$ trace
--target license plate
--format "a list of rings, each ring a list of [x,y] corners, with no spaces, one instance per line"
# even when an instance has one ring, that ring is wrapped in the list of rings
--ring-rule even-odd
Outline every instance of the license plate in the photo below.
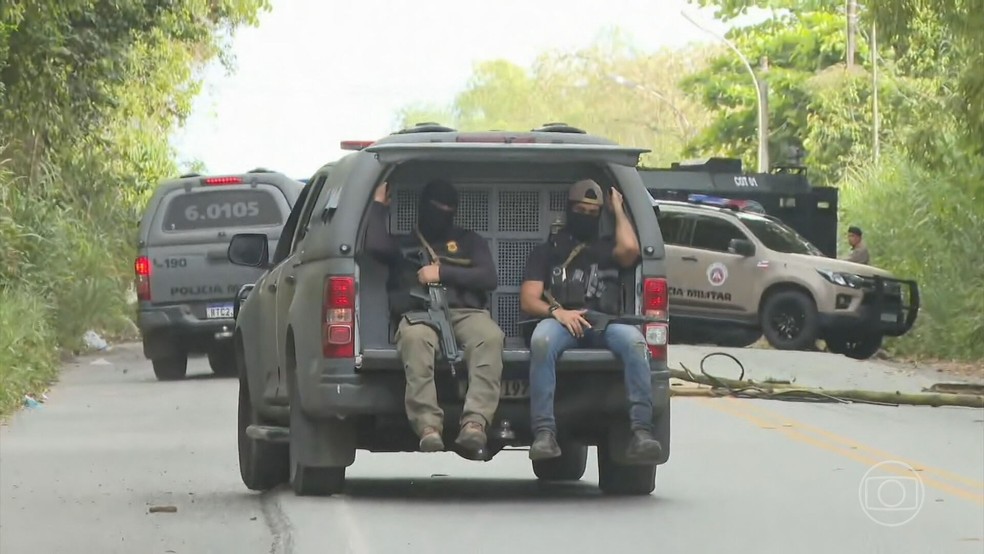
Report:
[[[529,381],[517,379],[515,380],[502,380],[500,390],[500,398],[505,399],[524,399],[529,398]],[[462,380],[458,382],[459,395],[463,398],[467,390],[467,382]]]
[[[893,313],[883,313],[881,316],[881,321],[887,323],[895,323],[899,320],[897,314]]]
[[[233,318],[234,314],[234,309],[233,304],[221,304],[217,305],[209,305],[206,309],[206,317],[210,319],[221,318]]]

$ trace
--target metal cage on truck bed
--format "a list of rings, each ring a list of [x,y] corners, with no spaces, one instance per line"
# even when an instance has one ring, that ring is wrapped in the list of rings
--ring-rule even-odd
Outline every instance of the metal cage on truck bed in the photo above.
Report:
[[[550,236],[552,224],[564,222],[569,184],[511,183],[492,187],[487,184],[455,184],[459,191],[459,206],[455,221],[457,225],[477,233],[487,240],[497,268],[499,286],[491,296],[489,307],[492,316],[498,323],[507,337],[507,347],[524,348],[517,320],[522,317],[519,310],[519,292],[527,258],[532,249]],[[416,217],[418,192],[421,186],[402,187],[394,191],[390,208],[390,232],[396,235],[411,234]],[[611,236],[614,231],[613,217],[605,211],[600,230],[601,236]]]

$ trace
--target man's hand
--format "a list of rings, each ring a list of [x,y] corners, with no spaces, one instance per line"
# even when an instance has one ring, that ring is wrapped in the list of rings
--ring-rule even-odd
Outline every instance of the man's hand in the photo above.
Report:
[[[562,308],[554,311],[552,315],[558,321],[573,335],[579,338],[584,336],[584,330],[591,328],[590,324],[583,316],[588,310],[567,310]]]
[[[611,194],[610,197],[610,201],[608,205],[612,212],[616,214],[623,213],[624,209],[623,197],[621,193],[613,187],[610,190]]]
[[[421,268],[417,274],[419,284],[426,285],[440,282],[440,276],[439,265],[431,264]]]
[[[374,201],[378,202],[384,205],[388,206],[390,202],[390,194],[389,187],[387,182],[384,182],[377,187],[374,192]]]

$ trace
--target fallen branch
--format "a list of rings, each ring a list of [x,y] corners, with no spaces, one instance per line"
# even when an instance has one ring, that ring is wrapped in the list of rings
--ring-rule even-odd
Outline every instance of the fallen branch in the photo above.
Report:
[[[681,380],[711,387],[710,389],[671,387],[671,396],[701,396],[712,397],[731,396],[749,398],[817,402],[837,402],[841,403],[858,402],[872,404],[896,406],[900,405],[949,406],[984,408],[984,395],[937,392],[912,393],[858,390],[827,390],[820,388],[805,387],[785,382],[744,380],[744,368],[740,361],[732,355],[721,352],[707,354],[701,361],[701,375],[695,374],[682,364],[682,369],[670,369],[671,377]],[[728,357],[735,361],[741,372],[738,379],[730,379],[709,375],[704,368],[705,360],[716,355]]]

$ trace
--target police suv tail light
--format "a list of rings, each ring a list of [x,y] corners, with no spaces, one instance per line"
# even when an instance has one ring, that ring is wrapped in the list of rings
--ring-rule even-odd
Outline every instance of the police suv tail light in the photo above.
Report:
[[[348,276],[331,276],[326,278],[324,288],[323,323],[323,355],[327,358],[341,358],[354,357],[355,353],[354,343],[355,327],[354,315],[355,297],[355,278]]]
[[[646,278],[643,283],[643,308],[645,316],[668,321],[668,290],[666,278]],[[644,333],[650,353],[654,359],[666,359],[667,355],[668,333],[668,322],[648,323],[644,325]]]
[[[136,258],[134,263],[135,279],[135,285],[137,296],[139,301],[151,301],[150,277],[151,273],[151,265],[147,256],[141,256]]]

